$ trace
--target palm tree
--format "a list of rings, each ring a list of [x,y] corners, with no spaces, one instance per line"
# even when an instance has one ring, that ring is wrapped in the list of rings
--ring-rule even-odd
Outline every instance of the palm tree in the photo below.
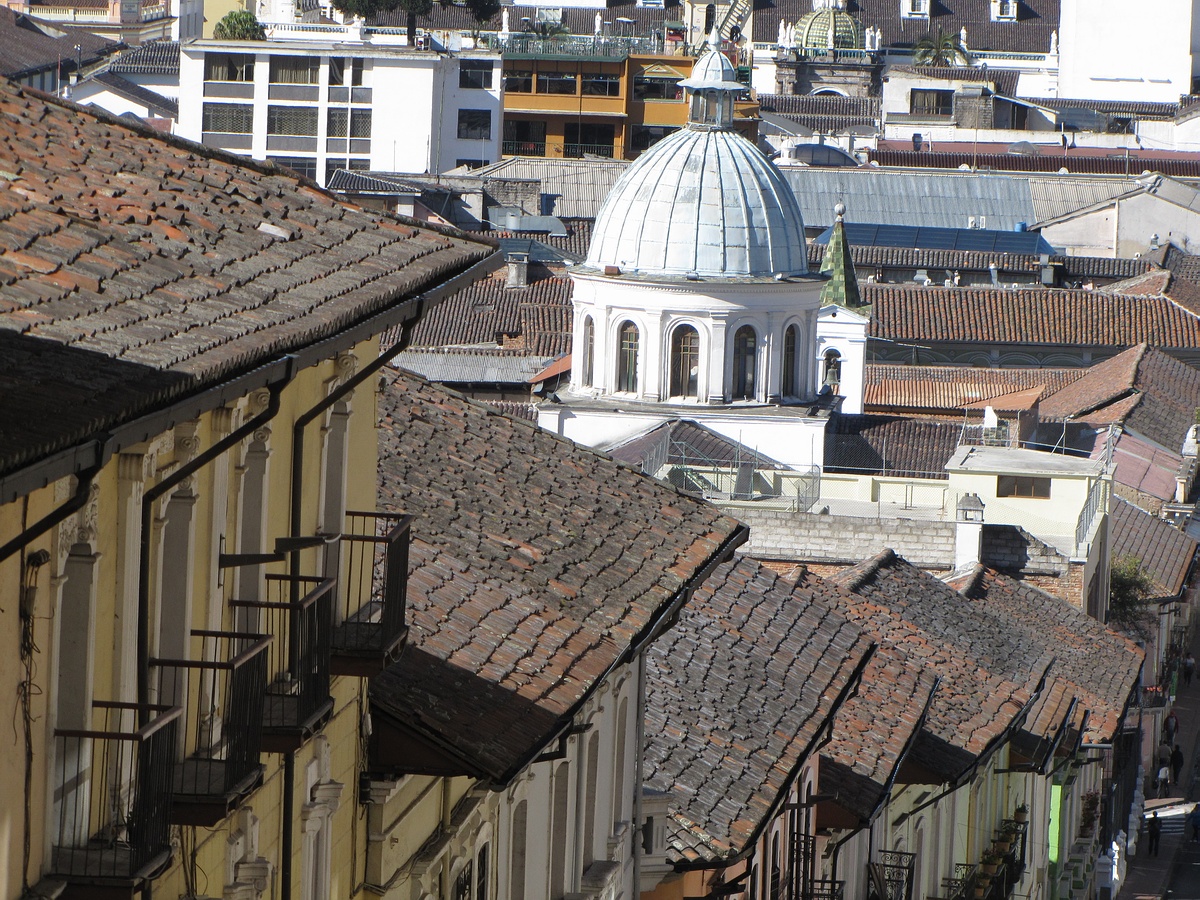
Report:
[[[265,32],[263,27],[252,12],[245,10],[234,10],[225,15],[214,27],[214,38],[220,40],[265,40]]]
[[[931,32],[919,40],[914,46],[914,64],[942,67],[951,66],[961,63],[967,63],[967,53],[957,33],[948,34],[939,27],[935,35]]]

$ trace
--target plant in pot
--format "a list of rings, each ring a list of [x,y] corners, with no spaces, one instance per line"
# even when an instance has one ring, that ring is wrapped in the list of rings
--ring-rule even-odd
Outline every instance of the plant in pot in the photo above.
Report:
[[[1027,803],[1022,803],[1014,810],[1014,820],[1018,823],[1025,823],[1028,821],[1029,811],[1029,807]]]
[[[1081,799],[1081,835],[1090,836],[1094,828],[1099,811],[1100,801],[1099,791],[1094,790],[1085,793]]]
[[[982,877],[989,879],[998,872],[998,866],[1003,860],[1003,854],[993,848],[984,852],[981,858],[981,869]]]

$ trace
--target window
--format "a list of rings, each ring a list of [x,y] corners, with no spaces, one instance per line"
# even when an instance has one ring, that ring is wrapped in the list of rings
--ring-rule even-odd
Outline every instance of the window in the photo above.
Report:
[[[470,169],[480,168],[490,163],[488,159],[472,158],[458,158],[455,162],[455,167],[458,168],[464,167]]]
[[[798,387],[799,383],[797,365],[798,327],[793,325],[785,329],[784,339],[781,392],[784,397],[798,397],[800,393]]]
[[[595,341],[594,328],[594,323],[591,317],[587,316],[584,321],[583,332],[583,350],[582,383],[583,387],[592,387],[594,374],[594,345]]]
[[[677,100],[683,98],[682,90],[679,86],[680,77],[671,77],[644,75],[637,75],[634,79],[633,91],[635,100]]]
[[[490,110],[470,109],[459,109],[458,116],[457,135],[459,139],[470,140],[488,140],[491,136],[491,114]]]
[[[1015,20],[1018,16],[1018,4],[1017,0],[993,0],[993,18],[999,20]]]
[[[295,136],[316,136],[318,123],[318,108],[311,107],[277,106],[273,105],[268,107],[267,126],[267,134],[272,135]]]
[[[619,329],[619,348],[617,364],[617,392],[635,393],[637,389],[637,374],[639,334],[637,327],[632,322],[626,321]]]
[[[939,116],[951,116],[953,112],[953,90],[933,90],[913,89],[910,94],[910,112],[914,115]]]
[[[250,54],[216,53],[207,53],[205,57],[205,72],[204,76],[206,81],[241,82],[252,82],[254,78],[254,55]]]
[[[707,35],[711,33],[716,23],[716,4],[710,3],[705,6],[705,16],[703,33]]]
[[[929,11],[929,0],[901,0],[901,12],[904,17],[928,17]]]
[[[489,858],[489,845],[485,844],[479,849],[476,859],[476,887],[475,900],[488,900],[490,883]]]
[[[739,328],[734,337],[733,366],[733,399],[752,399],[755,395],[755,380],[757,357],[757,336],[752,326],[745,325]]]
[[[504,91],[508,93],[533,93],[534,74],[532,70],[519,69],[521,70],[506,70],[504,74]]]
[[[468,60],[460,60],[459,87],[463,89],[491,89],[493,78],[493,65],[491,61]]]
[[[287,167],[302,176],[315,180],[317,176],[317,162],[316,158],[296,157],[268,156],[268,160],[278,165]]]
[[[544,157],[546,153],[546,123],[542,121],[513,120],[506,117],[503,126],[503,141],[502,152],[511,155],[534,156]]]
[[[582,75],[581,87],[583,95],[616,97],[620,96],[620,75],[600,72],[584,72]]]
[[[527,831],[528,823],[527,800],[521,800],[514,809],[511,828],[511,849],[509,865],[509,897],[520,898],[525,896],[525,867],[528,836]]]
[[[356,59],[329,58],[329,86],[363,86],[364,59]]]
[[[330,108],[327,114],[327,136],[334,137],[371,138],[372,110],[368,109],[351,109],[348,118],[346,109]],[[350,132],[347,136],[347,117],[349,121]]]
[[[615,126],[611,124],[567,122],[564,129],[564,137],[565,141],[563,153],[564,157],[579,158],[586,156],[598,156],[613,159],[615,146]]]
[[[360,171],[370,171],[370,159],[339,158],[327,157],[325,165],[325,184],[327,185],[334,172],[339,170]]]
[[[537,93],[543,93],[565,95],[573,95],[577,93],[577,75],[572,72],[546,71],[539,71],[537,75]]]
[[[278,84],[317,85],[319,78],[319,57],[283,56],[271,56],[270,61],[270,83]]]
[[[253,107],[249,105],[224,103],[203,103],[203,132],[210,132],[244,134],[252,134],[253,120]]]
[[[670,397],[697,398],[700,355],[699,336],[695,327],[684,325],[675,329],[672,335],[671,346]]]
[[[632,150],[640,152],[649,148],[663,138],[680,129],[672,126],[655,126],[633,125],[631,129],[630,146]]]
[[[997,479],[997,497],[1016,497],[1040,499],[1049,499],[1051,494],[1051,479],[1046,477],[999,475]]]
[[[468,859],[465,864],[456,877],[452,893],[453,900],[472,900],[473,874],[473,861]]]

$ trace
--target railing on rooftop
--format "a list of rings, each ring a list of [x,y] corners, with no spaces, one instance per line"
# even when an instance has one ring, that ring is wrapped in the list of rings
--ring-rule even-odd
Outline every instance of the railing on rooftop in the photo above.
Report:
[[[52,811],[53,845],[49,867],[52,874],[70,884],[100,884],[132,888],[151,878],[171,860],[170,828],[171,784],[180,708],[97,701],[93,703],[93,718],[100,720],[96,729],[55,729],[55,775]]]
[[[262,748],[268,752],[289,752],[302,746],[323,724],[332,710],[330,694],[331,658],[331,640],[336,579],[330,578],[270,574],[265,576],[266,601],[231,600],[231,606],[242,611],[247,621],[255,622],[255,629],[274,638],[268,650],[267,683],[262,714]]]
[[[661,54],[665,52],[663,42],[659,37],[585,36],[564,34],[547,37],[525,33],[512,33],[506,39],[500,37],[500,48],[505,56],[555,56],[623,58],[632,54]]]
[[[397,657],[407,633],[405,610],[409,553],[413,516],[393,513],[350,511],[346,513],[346,529],[339,539],[340,601],[337,612],[338,622],[331,639],[332,674],[367,676],[376,674]]]
[[[202,642],[198,659],[151,659],[151,665],[158,669],[159,699],[184,708],[183,718],[185,759],[174,767],[172,786],[174,797],[173,823],[210,826],[222,820],[261,781],[262,769],[260,762],[263,702],[266,690],[269,636],[233,632],[194,630],[191,634]]]
[[[564,143],[562,153],[563,157],[570,158],[584,158],[595,157],[613,159],[615,154],[615,146],[610,144]]]

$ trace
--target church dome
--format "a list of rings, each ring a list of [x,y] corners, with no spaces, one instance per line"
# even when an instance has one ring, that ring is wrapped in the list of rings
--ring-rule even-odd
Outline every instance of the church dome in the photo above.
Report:
[[[597,215],[585,267],[599,269],[614,265],[626,273],[680,277],[768,277],[778,274],[799,275],[808,273],[802,216],[793,192],[774,165],[750,142],[732,129],[732,95],[741,88],[727,59],[714,50],[698,60],[691,78],[682,83],[693,96],[689,125],[663,139],[638,157],[617,181]]]
[[[864,31],[861,25],[854,16],[837,6],[817,9],[804,15],[797,23],[795,31],[795,42],[798,49],[805,50],[823,51],[830,49],[863,49],[865,45]],[[829,38],[832,33],[832,44]]]

